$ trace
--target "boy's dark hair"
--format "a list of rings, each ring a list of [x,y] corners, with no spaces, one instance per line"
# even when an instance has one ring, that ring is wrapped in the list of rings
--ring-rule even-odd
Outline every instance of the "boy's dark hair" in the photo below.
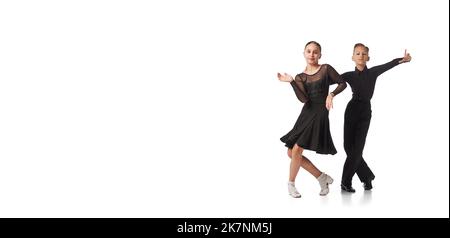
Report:
[[[318,42],[314,41],[308,41],[310,42],[306,43],[305,48],[306,50],[306,47],[310,44],[316,44],[314,45],[318,46],[320,53],[321,51],[321,46]]]
[[[361,43],[357,43],[354,45],[354,49],[355,51],[356,47],[364,47],[365,48],[367,52],[369,52],[369,48],[365,45]]]

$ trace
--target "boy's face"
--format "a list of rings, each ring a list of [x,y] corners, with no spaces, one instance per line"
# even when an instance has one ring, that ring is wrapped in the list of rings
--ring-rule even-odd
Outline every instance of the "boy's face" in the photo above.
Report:
[[[353,54],[352,59],[355,63],[358,66],[365,66],[367,61],[369,61],[369,56],[367,51],[365,47],[361,46],[357,46],[354,50]]]

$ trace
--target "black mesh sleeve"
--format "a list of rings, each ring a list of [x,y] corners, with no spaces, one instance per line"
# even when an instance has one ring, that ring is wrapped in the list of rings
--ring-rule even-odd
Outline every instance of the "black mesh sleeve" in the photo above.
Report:
[[[300,77],[301,76],[297,75],[294,80],[290,83],[292,86],[297,97],[302,103],[306,103],[309,99],[307,95],[307,93],[305,89],[304,83]]]
[[[338,85],[334,91],[332,92],[335,96],[336,95],[343,91],[347,86],[346,82],[344,80],[338,72],[330,65],[328,65],[327,72],[328,76],[330,80],[330,84],[332,84],[337,83]]]

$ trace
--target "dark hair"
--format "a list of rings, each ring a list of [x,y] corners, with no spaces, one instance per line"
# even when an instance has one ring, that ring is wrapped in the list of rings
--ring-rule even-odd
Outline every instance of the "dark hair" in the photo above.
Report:
[[[356,47],[364,47],[365,48],[367,52],[369,52],[369,48],[363,44],[361,43],[357,43],[354,45],[354,49],[355,51]]]
[[[318,42],[314,41],[308,41],[310,42],[306,43],[305,48],[306,50],[306,47],[310,44],[314,44],[318,47],[320,52],[321,52],[321,46]]]

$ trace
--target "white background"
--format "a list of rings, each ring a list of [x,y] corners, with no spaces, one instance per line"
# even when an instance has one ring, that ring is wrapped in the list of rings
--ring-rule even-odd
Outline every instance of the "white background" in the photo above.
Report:
[[[0,1],[0,217],[449,217],[449,142],[448,1],[387,0],[369,1],[210,1],[203,0],[128,1]],[[331,130],[338,154],[323,156],[310,152],[305,153],[319,168],[335,178],[329,196],[319,197],[319,183],[302,169],[296,182],[303,198],[293,200],[287,192],[289,158],[279,138],[291,129],[302,107],[288,84],[279,82],[275,76],[278,71],[296,74],[304,69],[303,46],[309,40],[321,42],[323,56],[320,62],[331,64],[340,73],[354,69],[351,56],[354,43],[361,42],[370,46],[369,68],[402,56],[405,48],[414,57],[410,63],[397,66],[379,77],[372,103],[373,116],[364,155],[376,175],[372,193],[364,193],[356,175],[353,182],[357,191],[354,195],[341,194],[339,186],[345,155],[343,148],[343,117],[346,104],[352,95],[349,87],[334,99],[334,108],[330,113]]]

